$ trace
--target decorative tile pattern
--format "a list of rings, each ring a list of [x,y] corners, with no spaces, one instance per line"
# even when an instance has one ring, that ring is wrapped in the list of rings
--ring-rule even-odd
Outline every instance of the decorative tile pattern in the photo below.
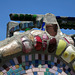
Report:
[[[15,75],[21,75],[19,74],[23,75],[27,75],[25,74],[30,75],[28,74],[35,75],[41,75],[39,74],[46,75],[64,75],[62,74],[66,75],[70,75],[74,74],[72,70],[70,69],[68,65],[65,64],[56,57],[50,55],[42,54],[31,54],[29,55],[23,55],[19,57],[15,57],[15,58],[9,60],[9,62],[6,62],[1,68],[0,66],[0,70],[1,72],[0,73],[2,73],[5,75],[12,75],[10,74]],[[7,69],[8,67],[8,71]]]

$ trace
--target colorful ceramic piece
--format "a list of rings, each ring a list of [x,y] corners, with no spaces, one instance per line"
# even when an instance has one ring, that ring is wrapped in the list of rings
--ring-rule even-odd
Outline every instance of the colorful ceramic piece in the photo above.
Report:
[[[49,39],[46,33],[44,33],[42,37],[42,41],[43,40],[47,41]]]
[[[32,46],[31,42],[27,41],[26,41],[22,44],[24,44],[24,47],[23,52],[27,53],[31,52],[32,48]]]
[[[42,41],[40,37],[39,36],[35,36],[34,39],[35,43],[34,44],[35,49],[38,51],[42,49]]]
[[[23,48],[23,52],[27,53],[31,52],[32,48],[33,48],[30,40],[26,37],[22,37],[21,39],[22,39]]]
[[[60,39],[56,50],[56,55],[59,56],[66,47],[66,45],[67,45],[65,41],[61,39],[61,41]]]
[[[42,37],[42,41],[43,47],[43,51],[46,50],[47,46],[47,40],[49,39],[46,33],[44,33]]]
[[[62,60],[64,60],[68,63],[69,63],[73,60],[75,59],[75,52],[73,48],[71,47],[73,46],[68,46],[66,50],[64,52],[61,57],[64,59]]]
[[[75,70],[75,63],[74,61],[72,65],[74,70]]]
[[[70,55],[69,54],[66,50],[63,54],[64,58],[66,58]]]
[[[56,49],[57,43],[55,38],[52,38],[49,42],[48,48],[48,52],[51,53],[53,53]]]

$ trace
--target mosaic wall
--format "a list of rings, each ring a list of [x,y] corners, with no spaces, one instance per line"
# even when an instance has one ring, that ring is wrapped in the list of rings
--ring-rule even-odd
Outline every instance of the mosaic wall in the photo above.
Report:
[[[17,25],[15,27],[15,24],[13,28],[13,26],[8,30],[10,34],[8,35],[12,36],[11,38],[7,38],[7,39],[0,43],[0,75],[75,75],[75,52],[74,41],[71,37],[67,35],[62,33],[61,31],[58,23],[55,16],[53,14],[47,13],[49,14],[39,16],[35,15],[27,15],[18,14],[20,15],[14,14],[10,14],[11,20],[15,19],[16,21],[19,20],[24,21]],[[15,34],[15,31],[19,31],[20,30],[25,30],[26,32],[14,35],[12,34]],[[40,30],[35,30],[30,28],[36,28],[34,27],[38,28],[42,27],[41,28]],[[58,17],[56,17],[59,19],[62,19]],[[20,56],[19,53],[22,53]],[[25,15],[25,19],[24,17]],[[72,17],[71,19],[73,19]],[[25,21],[27,22],[24,22]]]

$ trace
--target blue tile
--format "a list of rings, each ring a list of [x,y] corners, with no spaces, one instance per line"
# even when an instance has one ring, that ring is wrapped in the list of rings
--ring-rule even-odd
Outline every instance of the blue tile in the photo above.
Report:
[[[54,75],[52,72],[51,75]]]
[[[43,22],[42,27],[42,29],[45,25],[45,22]]]
[[[8,70],[10,71],[8,72],[13,73],[13,70],[11,69]]]
[[[31,69],[32,69],[32,65],[28,68]]]
[[[62,70],[58,68],[57,72],[58,71],[60,74],[62,71]]]
[[[35,61],[33,59],[32,64],[35,64]]]
[[[51,75],[50,71],[49,73],[48,71],[47,75]]]
[[[19,25],[15,27],[17,28],[15,29],[19,29]]]
[[[35,30],[39,30],[41,29],[35,28],[31,28]]]
[[[40,23],[41,22],[37,21],[37,28],[40,27]]]
[[[19,67],[18,70],[21,71],[22,69],[22,67]]]
[[[15,73],[12,73],[12,75],[15,75]]]
[[[48,67],[51,68],[51,65],[48,64]]]
[[[58,72],[55,72],[55,75],[58,75]]]
[[[51,61],[54,61],[54,56],[51,56]]]
[[[14,27],[14,31],[16,31],[16,27]]]
[[[20,72],[20,74],[25,74],[26,73],[24,69],[23,71]]]
[[[26,23],[26,28],[28,28],[28,23]]]
[[[26,25],[22,24],[21,28],[25,28],[25,26]]]
[[[28,55],[25,56],[25,61],[28,61]]]
[[[60,66],[60,64],[57,64],[58,69]]]
[[[54,66],[54,62],[50,62],[52,63],[50,64]]]
[[[43,31],[45,31],[45,28],[40,29]]]
[[[17,69],[14,70],[15,74],[16,73],[20,71]]]
[[[39,64],[41,64],[41,60],[39,60]]]
[[[38,64],[35,64],[35,67],[38,67]]]
[[[67,65],[64,64],[61,66],[65,67]]]
[[[37,72],[34,72],[34,75],[37,75]]]
[[[14,75],[20,75],[20,72],[19,72]]]
[[[29,69],[29,67],[27,66],[25,66],[25,69]]]
[[[32,21],[30,24],[29,22],[29,27],[33,27],[34,26]]]
[[[64,72],[68,74],[69,73],[67,69],[66,71]]]
[[[71,70],[69,67],[68,69],[69,73]]]
[[[11,75],[11,74],[8,70],[7,75]]]
[[[35,63],[38,63],[38,60],[35,60]]]
[[[29,61],[29,65],[33,64],[32,63],[32,61]]]
[[[15,64],[13,60],[9,60],[9,62],[12,63],[10,64],[14,66]]]

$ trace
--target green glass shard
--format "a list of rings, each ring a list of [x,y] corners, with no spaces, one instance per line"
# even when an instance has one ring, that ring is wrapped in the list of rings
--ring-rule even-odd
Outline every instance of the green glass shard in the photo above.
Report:
[[[30,30],[30,28],[26,28],[25,31]]]
[[[26,14],[25,17],[26,22],[27,21],[31,21],[32,19],[32,15],[30,15]]]
[[[20,18],[18,19],[23,20],[24,20],[24,17],[26,17],[22,14],[20,14]]]
[[[13,17],[13,19],[17,20],[18,18],[18,14],[14,14]]]
[[[36,19],[37,15],[33,15],[32,19],[34,20],[32,21],[36,21]]]

